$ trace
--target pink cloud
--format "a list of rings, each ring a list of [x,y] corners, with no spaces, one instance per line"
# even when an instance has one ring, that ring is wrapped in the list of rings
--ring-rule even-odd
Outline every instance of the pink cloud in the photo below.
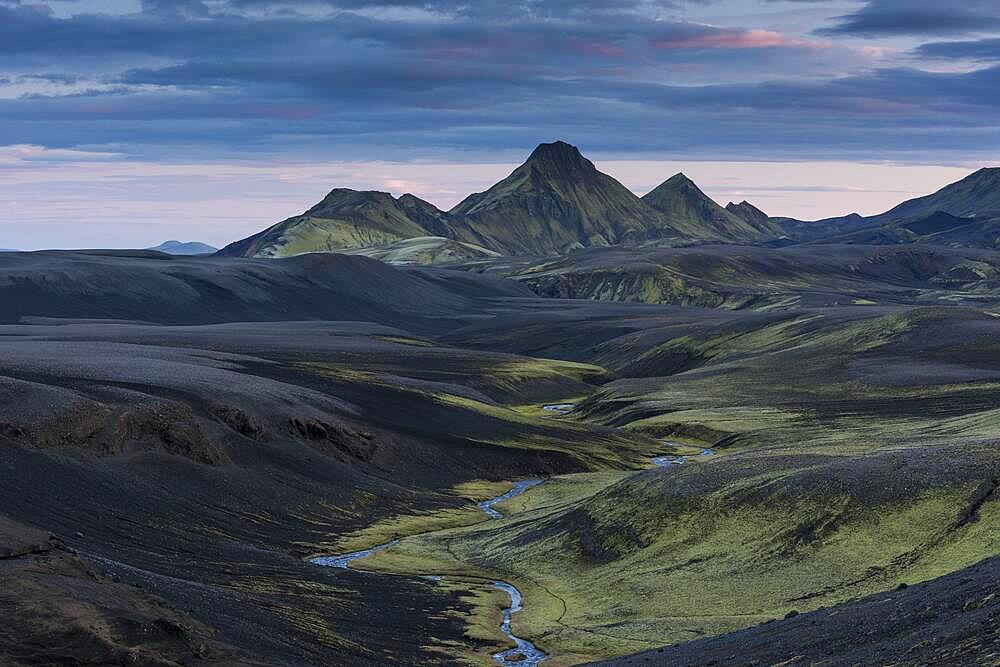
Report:
[[[826,44],[822,42],[814,42],[793,38],[775,31],[762,29],[753,29],[749,30],[721,30],[694,35],[654,40],[650,44],[656,49],[749,49],[800,46],[819,48],[825,48]]]
[[[626,55],[626,50],[622,47],[613,43],[604,41],[598,41],[576,40],[571,43],[571,48],[577,51],[593,55],[618,58]]]

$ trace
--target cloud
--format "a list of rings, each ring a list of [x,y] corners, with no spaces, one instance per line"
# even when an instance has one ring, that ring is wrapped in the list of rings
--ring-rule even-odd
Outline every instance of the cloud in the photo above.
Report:
[[[55,162],[67,162],[100,161],[120,158],[122,154],[100,151],[91,151],[64,149],[52,149],[39,145],[22,144],[20,145],[0,145],[0,165],[8,165],[20,163]]]
[[[921,45],[916,49],[916,53],[920,56],[928,58],[947,59],[964,59],[988,62],[1000,62],[1000,38],[988,38],[979,40],[946,42],[934,42]]]
[[[1000,8],[995,0],[951,0],[944,2],[937,0],[869,0],[856,11],[838,18],[836,25],[819,29],[817,33],[825,35],[849,34],[867,36],[967,34],[993,30],[1000,27]]]
[[[519,153],[535,142],[560,136],[608,152],[771,156],[891,154],[898,157],[941,150],[983,152],[995,148],[996,70],[939,74],[891,65],[907,61],[890,46],[810,37],[813,25],[732,25],[685,19],[684,4],[643,0],[537,0],[469,2],[465,0],[341,0],[334,2],[275,2],[271,0],[144,0],[138,13],[52,15],[0,1],[0,143],[119,151],[150,159],[220,155],[243,157],[342,155],[408,159],[443,153],[464,156]],[[922,5],[870,0],[854,16]],[[714,5],[699,6],[700,19]]]

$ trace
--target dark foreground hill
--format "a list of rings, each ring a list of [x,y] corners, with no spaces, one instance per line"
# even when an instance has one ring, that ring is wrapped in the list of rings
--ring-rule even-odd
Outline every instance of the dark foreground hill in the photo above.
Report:
[[[421,329],[445,327],[448,317],[473,313],[482,308],[482,298],[528,296],[530,291],[516,283],[471,275],[441,280],[433,270],[406,273],[372,259],[328,254],[312,254],[278,262],[205,257],[181,258],[148,251],[50,251],[4,255],[0,260],[0,322],[13,323],[26,316],[126,320],[178,324],[273,320],[339,320],[372,321]]]

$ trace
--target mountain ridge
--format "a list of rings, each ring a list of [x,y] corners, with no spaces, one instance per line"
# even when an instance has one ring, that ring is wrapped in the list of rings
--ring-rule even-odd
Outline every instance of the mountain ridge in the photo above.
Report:
[[[1000,167],[985,167],[929,195],[908,200],[879,215],[865,217],[856,213],[811,222],[770,216],[746,200],[723,207],[709,197],[685,174],[677,173],[640,198],[611,175],[602,172],[574,146],[564,141],[539,144],[521,165],[485,191],[470,194],[447,212],[410,193],[395,197],[386,191],[334,188],[320,202],[303,212],[219,250],[221,256],[276,258],[316,252],[355,252],[382,257],[388,261],[436,263],[487,252],[508,256],[555,256],[580,248],[612,246],[683,246],[710,243],[789,245],[799,243],[854,243],[884,245],[905,243],[988,248],[1000,247]]]
[[[505,255],[548,255],[564,253],[577,248],[616,245],[687,245],[708,242],[742,242],[764,240],[771,232],[771,223],[753,225],[730,213],[709,198],[692,182],[673,194],[661,191],[651,204],[599,169],[574,146],[563,140],[537,145],[525,162],[487,190],[471,194],[447,212],[409,193],[397,198],[386,192],[335,188],[316,205],[261,232],[224,247],[220,256],[282,257],[311,252],[373,250],[414,239],[434,237],[467,244]]]

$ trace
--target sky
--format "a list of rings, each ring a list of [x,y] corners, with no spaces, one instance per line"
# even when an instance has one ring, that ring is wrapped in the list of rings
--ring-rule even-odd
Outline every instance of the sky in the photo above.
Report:
[[[561,139],[576,145],[601,168],[641,195],[680,170],[721,203],[747,199],[771,214],[813,219],[853,212],[876,214],[911,196],[927,194],[981,167],[1000,165],[1000,2],[991,0],[430,0],[0,0],[0,248],[145,247],[173,237],[222,245],[303,211],[336,186],[413,193],[445,209],[505,176],[540,142]]]

